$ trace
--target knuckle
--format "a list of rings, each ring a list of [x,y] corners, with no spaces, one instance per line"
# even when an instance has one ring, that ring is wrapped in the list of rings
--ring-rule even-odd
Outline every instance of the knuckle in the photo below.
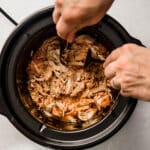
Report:
[[[121,81],[121,84],[123,85],[123,89],[125,84],[126,85],[130,83],[131,81],[130,77],[126,76],[124,77],[122,77],[120,83]]]
[[[122,46],[122,50],[124,51],[128,51],[132,50],[136,48],[136,44],[135,44],[129,43],[131,44],[126,44]]]
[[[121,49],[119,48],[115,49],[111,52],[111,55],[114,55]]]
[[[79,14],[75,12],[72,13],[64,12],[62,16],[63,20],[67,23],[79,21]]]
[[[127,97],[131,95],[123,89],[121,89],[120,92],[121,95],[125,97]]]
[[[71,21],[73,18],[71,14],[63,13],[62,18],[64,21],[65,22],[67,23]]]
[[[128,84],[122,83],[121,82],[121,87],[120,94],[123,96],[127,97],[132,96],[130,97],[135,97],[134,92],[135,94],[135,89],[132,87],[128,86]]]
[[[125,78],[124,78],[121,80],[122,88],[125,88],[127,83],[128,83],[128,80]]]
[[[55,0],[55,6],[62,6],[63,2],[62,0]]]
[[[126,66],[127,62],[126,64],[126,61],[120,60],[116,63],[116,69],[119,71],[125,70]]]
[[[59,19],[60,15],[60,13],[55,9],[52,14],[53,20],[55,24],[56,24]]]
[[[111,60],[112,58],[113,60],[113,57],[117,56],[117,60],[119,57],[121,52],[121,48],[116,48],[118,49],[114,49],[109,56]]]

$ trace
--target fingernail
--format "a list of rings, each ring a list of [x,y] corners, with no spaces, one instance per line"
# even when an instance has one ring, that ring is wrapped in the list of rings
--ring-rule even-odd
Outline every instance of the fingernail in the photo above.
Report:
[[[67,41],[70,43],[72,43],[74,39],[75,35],[74,33],[70,33],[67,37]]]

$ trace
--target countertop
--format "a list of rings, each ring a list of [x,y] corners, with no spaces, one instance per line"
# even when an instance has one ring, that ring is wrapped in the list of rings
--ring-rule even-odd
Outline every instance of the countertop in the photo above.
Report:
[[[150,144],[150,103],[141,101],[139,101],[132,115],[126,124],[113,136],[104,142],[94,147],[88,149],[90,150],[149,150]],[[142,41],[145,46],[150,47],[150,27],[149,29],[150,21],[150,0],[116,0],[108,13],[123,25],[126,30],[133,36]],[[4,116],[0,115],[0,150],[48,150],[48,149],[33,142],[21,134]],[[50,5],[54,4],[54,0],[25,0],[27,1],[21,0],[0,0],[0,7],[4,9],[7,13],[19,23],[32,13],[40,9]],[[0,51],[4,43],[7,38],[15,27],[11,22],[9,22],[0,12]]]

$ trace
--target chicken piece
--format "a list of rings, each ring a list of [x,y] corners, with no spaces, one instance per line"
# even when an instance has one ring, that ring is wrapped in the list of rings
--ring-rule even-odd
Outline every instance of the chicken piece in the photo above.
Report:
[[[110,99],[109,95],[107,95],[103,97],[102,100],[101,104],[99,105],[103,108],[107,108],[105,107],[110,106]]]
[[[78,111],[78,118],[83,121],[86,121],[92,119],[95,114],[97,111],[97,109],[95,108],[90,108],[86,110],[84,110],[80,111],[82,110]]]
[[[69,124],[65,124],[64,129],[64,130],[71,131],[79,129],[75,126],[77,124],[74,123],[67,123]]]
[[[105,107],[110,106],[110,99],[109,95],[104,95],[106,96],[100,97],[100,98],[96,100],[97,105],[101,108],[107,108]]]
[[[106,89],[105,85],[99,85],[98,87],[92,88],[91,91],[90,89],[88,94],[87,97],[89,98],[94,96],[98,93],[107,91],[106,90]]]
[[[52,117],[54,116],[48,111],[43,111],[46,116],[51,118]]]
[[[91,52],[92,58],[103,61],[105,61],[105,57],[107,57],[103,54],[105,54],[105,49],[101,47],[101,48],[97,46],[93,46],[90,48]]]
[[[65,115],[62,119],[62,121],[69,123],[76,123],[77,122],[77,118],[73,117],[75,116],[69,115]]]
[[[77,96],[81,91],[82,93],[85,88],[85,86],[84,82],[80,82],[82,83],[77,83],[77,85],[73,91],[72,92],[70,96],[72,97]]]
[[[62,110],[57,106],[56,105],[52,107],[52,115],[55,117],[61,118],[63,115],[63,110]]]
[[[65,94],[67,95],[71,93],[73,89],[73,83],[72,85],[73,82],[71,78],[68,78],[68,80],[66,82]]]
[[[45,81],[49,80],[52,76],[53,73],[51,68],[48,67],[45,71],[41,76],[42,77],[37,78],[39,77],[34,76],[34,79],[37,81]]]

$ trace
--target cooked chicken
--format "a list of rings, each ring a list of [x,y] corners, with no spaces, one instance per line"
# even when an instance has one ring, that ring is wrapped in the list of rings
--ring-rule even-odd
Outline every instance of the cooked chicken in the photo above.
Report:
[[[65,123],[69,123],[73,124],[72,126],[66,125],[65,129],[72,130],[76,129],[75,126],[80,123],[82,127],[87,127],[99,120],[98,117],[103,118],[98,116],[103,113],[103,109],[107,107],[111,107],[113,104],[112,94],[109,86],[106,86],[110,83],[106,81],[103,71],[103,62],[91,61],[89,65],[85,67],[84,64],[86,60],[88,51],[90,48],[93,58],[104,60],[108,54],[108,52],[104,46],[95,42],[92,38],[86,35],[82,35],[77,37],[73,43],[66,49],[64,51],[62,56],[67,65],[63,65],[60,60],[60,42],[58,37],[56,36],[46,40],[39,49],[34,54],[31,61],[28,66],[27,70],[28,74],[28,89],[30,93],[32,100],[47,117],[51,119],[56,119]]]

